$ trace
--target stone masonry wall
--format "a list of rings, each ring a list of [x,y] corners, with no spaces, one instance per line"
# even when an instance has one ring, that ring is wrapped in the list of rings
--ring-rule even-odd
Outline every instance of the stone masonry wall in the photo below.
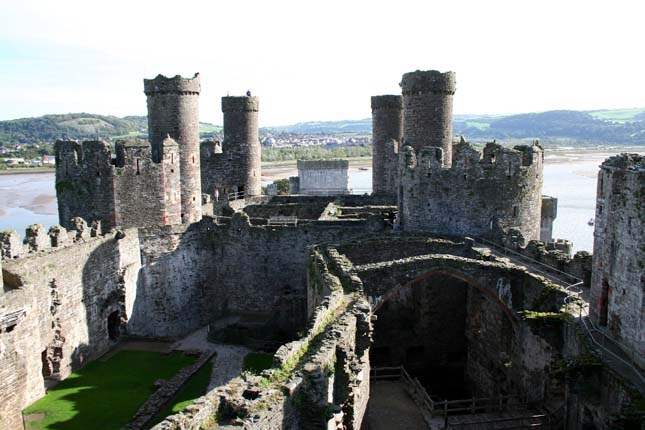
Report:
[[[55,146],[56,170],[56,186],[60,224],[66,228],[73,228],[72,218],[79,217],[89,220],[100,220],[105,227],[114,227],[116,223],[112,169],[111,150],[109,143],[101,141],[86,141],[81,144],[74,141],[56,141]]]
[[[299,182],[299,190],[300,194],[311,195],[326,195],[349,194],[348,160],[298,160],[297,163]]]
[[[8,430],[22,430],[22,410],[45,394],[45,378],[62,379],[86,363],[98,357],[114,344],[114,338],[123,330],[132,310],[132,297],[136,291],[136,282],[140,266],[137,231],[132,229],[93,238],[89,237],[89,232],[69,231],[69,241],[56,247],[31,252],[18,258],[5,260],[2,264],[4,283],[0,298],[0,428]],[[2,321],[16,312],[19,316],[12,325],[3,325]],[[116,322],[116,326],[108,327],[108,318]]]
[[[622,154],[608,159],[602,164],[598,179],[598,185],[594,237],[594,253],[591,286],[590,315],[597,324],[607,329],[608,334],[628,350],[634,352],[642,367],[645,367],[645,157],[635,154]]]
[[[384,95],[371,97],[372,117],[372,137],[373,153],[372,162],[373,166],[372,173],[372,186],[374,194],[381,194],[396,195],[398,187],[398,155],[399,145],[402,139],[403,126],[402,97],[398,95]]]
[[[417,71],[404,74],[400,84],[403,95],[404,124],[403,133],[403,145],[411,145],[418,154],[426,146],[443,148],[443,165],[449,167],[452,163],[452,118],[453,96],[456,90],[455,74],[451,72],[442,73],[434,71]]]
[[[201,191],[199,117],[199,108],[200,78],[198,74],[191,78],[184,78],[177,76],[169,78],[159,75],[152,80],[144,79],[144,91],[147,97],[149,139],[152,145],[153,161],[159,161],[162,152],[161,147],[163,140],[169,137],[176,141],[179,146],[180,155],[182,223],[190,223],[201,220]]]
[[[399,226],[405,231],[424,230],[439,234],[480,236],[496,241],[501,241],[511,234],[521,235],[524,241],[537,240],[540,235],[540,222],[543,157],[542,149],[536,144],[530,147],[518,146],[513,149],[508,149],[494,143],[488,143],[481,154],[464,141],[454,147],[452,167],[444,168],[441,164],[441,148],[426,147],[419,153],[409,146],[404,147],[400,156]]]
[[[207,142],[202,145],[201,153],[202,161],[202,187],[205,193],[213,194],[215,189],[219,190],[220,200],[228,193],[243,191],[245,196],[257,196],[261,194],[261,150],[258,125],[259,97],[246,96],[236,97],[228,96],[222,98],[222,110],[224,114],[224,137],[221,147],[214,142]]]
[[[153,160],[150,143],[141,140],[119,141],[115,144],[116,159],[112,160],[112,152],[109,142],[91,141],[81,143],[62,141],[56,141],[56,185],[60,224],[68,229],[73,227],[72,218],[79,217],[90,220],[99,220],[106,230],[116,226],[124,228],[157,225],[176,224],[181,222],[179,154],[177,144],[171,139],[166,139],[159,144],[160,158],[158,162]]]
[[[306,269],[307,249],[313,244],[366,235],[372,227],[366,222],[315,222],[281,227],[252,226],[247,215],[237,212],[227,224],[216,224],[207,219],[190,227],[168,226],[140,230],[141,253],[143,265],[132,316],[128,326],[129,333],[138,336],[173,337],[184,335],[219,317],[229,314],[257,314],[270,316],[274,327],[293,334],[307,319]]]

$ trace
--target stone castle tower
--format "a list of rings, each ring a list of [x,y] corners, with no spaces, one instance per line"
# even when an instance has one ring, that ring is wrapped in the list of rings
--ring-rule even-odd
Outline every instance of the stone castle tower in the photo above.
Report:
[[[398,95],[383,95],[371,97],[372,119],[373,168],[372,175],[373,194],[396,195],[398,186],[397,170],[398,160],[398,153],[403,131],[402,97]]]
[[[258,97],[250,96],[242,96],[236,97],[228,96],[222,98],[222,105],[224,130],[223,151],[235,160],[237,158],[235,165],[238,170],[238,191],[244,191],[245,196],[256,196],[261,194],[261,150],[259,140],[258,120],[259,102]],[[232,176],[236,174],[231,171]]]
[[[60,224],[67,228],[74,228],[73,217],[81,217],[87,220],[100,221],[106,229],[117,226],[124,227],[177,224],[181,222],[179,149],[177,144],[172,138],[165,138],[158,147],[159,153],[158,160],[153,159],[151,145],[144,140],[117,141],[115,145],[115,155],[113,159],[111,144],[101,141],[86,141],[81,144],[74,141],[57,141],[55,145],[56,161],[56,186]]]
[[[224,138],[221,146],[213,142],[205,142],[202,146],[201,152],[202,160],[202,187],[204,191],[212,194],[217,188],[221,196],[224,193],[235,193],[239,196],[257,196],[261,194],[261,149],[259,141],[258,119],[259,103],[259,98],[254,96],[227,96],[222,98],[222,104],[224,131]]]
[[[404,117],[403,144],[411,146],[418,153],[424,146],[443,148],[443,166],[450,166],[452,162],[452,119],[453,97],[456,89],[455,74],[451,72],[442,73],[433,70],[431,71],[417,71],[404,74],[400,85],[402,89]]]
[[[640,366],[645,366],[645,316],[643,312],[645,300],[645,157],[635,154],[623,154],[607,159],[602,165],[598,176],[591,289],[590,314],[593,320],[602,327],[606,327],[608,334],[628,348],[635,350]]]
[[[199,110],[200,78],[198,73],[192,78],[184,78],[177,76],[170,78],[160,75],[150,80],[144,78],[144,91],[147,97],[149,139],[152,146],[152,156],[156,161],[160,158],[162,142],[169,136],[179,144],[180,157],[181,181],[181,219],[184,224],[201,220],[201,191],[199,139]]]
[[[404,74],[401,83],[403,98],[403,135],[398,157],[398,226],[404,230],[423,230],[452,235],[477,235],[501,242],[512,237],[516,241],[525,243],[540,238],[543,150],[537,143],[531,146],[517,146],[510,150],[493,142],[488,144],[481,153],[462,139],[453,148],[452,123],[452,100],[455,90],[455,76],[454,72],[417,71]],[[375,116],[378,120],[377,133],[381,133],[381,116]],[[374,169],[380,171],[385,170],[375,162]],[[381,138],[375,135],[375,142]]]

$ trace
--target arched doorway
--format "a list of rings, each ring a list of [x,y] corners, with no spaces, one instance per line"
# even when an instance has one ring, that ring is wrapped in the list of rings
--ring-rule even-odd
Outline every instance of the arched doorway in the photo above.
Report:
[[[510,357],[513,335],[513,314],[490,289],[483,288],[478,280],[452,269],[436,269],[419,276],[388,294],[373,310],[377,318],[374,324],[374,344],[369,355],[374,366],[404,366],[409,373],[418,378],[430,394],[440,398],[460,399],[478,395],[505,392],[504,383],[497,387],[495,382],[507,379],[503,363],[491,367],[488,362],[499,362],[501,357]]]

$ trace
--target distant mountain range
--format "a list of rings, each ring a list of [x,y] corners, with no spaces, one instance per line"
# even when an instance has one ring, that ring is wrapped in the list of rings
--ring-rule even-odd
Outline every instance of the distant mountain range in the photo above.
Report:
[[[462,135],[469,139],[483,140],[492,139],[539,139],[556,142],[587,143],[626,145],[645,145],[645,108],[630,109],[602,110],[592,111],[579,111],[563,110],[511,115],[454,115],[453,120],[453,131],[455,135]],[[301,133],[371,133],[371,118],[351,121],[304,122],[289,126],[267,128],[274,132]]]
[[[454,134],[463,135],[468,139],[480,140],[495,139],[527,139],[536,138],[548,141],[575,144],[645,145],[645,108],[586,111],[575,111],[565,110],[509,115],[454,115]],[[0,143],[6,144],[51,142],[61,138],[83,140],[99,138],[113,140],[121,138],[147,136],[147,118],[143,116],[118,117],[83,113],[74,113],[4,121],[0,121]],[[287,133],[312,134],[371,133],[371,119],[358,120],[305,122],[287,126],[261,128],[263,134]],[[222,133],[221,126],[200,122],[200,135],[209,136]]]

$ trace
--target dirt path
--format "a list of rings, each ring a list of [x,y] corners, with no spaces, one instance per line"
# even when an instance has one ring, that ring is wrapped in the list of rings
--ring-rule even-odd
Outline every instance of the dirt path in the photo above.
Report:
[[[227,383],[232,379],[240,375],[242,368],[244,358],[251,350],[243,346],[224,344],[220,344],[208,342],[207,337],[208,331],[207,327],[203,327],[185,338],[175,343],[172,348],[178,350],[202,350],[215,351],[217,354],[212,371],[208,390],[211,390]]]

